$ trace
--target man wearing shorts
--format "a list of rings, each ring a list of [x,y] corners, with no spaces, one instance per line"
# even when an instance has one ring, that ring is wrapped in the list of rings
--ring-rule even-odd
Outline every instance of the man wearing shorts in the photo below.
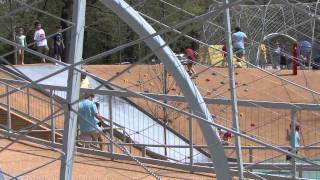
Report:
[[[235,30],[235,31],[232,35],[233,50],[237,58],[237,67],[241,68],[242,66],[241,62],[245,53],[244,40],[248,38],[247,37],[245,33],[241,32],[241,31],[240,27],[236,27]]]
[[[96,105],[92,100],[94,96],[95,95],[85,95],[85,99],[81,100],[79,103],[79,109],[78,111],[80,116],[78,119],[80,127],[80,133],[81,131],[80,138],[83,142],[84,140],[84,147],[89,148],[91,143],[90,142],[97,139],[101,140],[101,134],[97,125],[97,121],[98,119],[101,123],[103,120],[102,116],[98,113],[98,111]],[[100,146],[101,150],[102,150],[103,145]]]
[[[35,22],[34,26],[35,26],[34,40],[36,41],[36,48],[38,52],[43,54],[46,55],[48,54],[49,49],[47,44],[47,40],[45,35],[45,31],[43,30],[40,22]],[[46,62],[45,58],[42,58],[42,62],[44,63]]]

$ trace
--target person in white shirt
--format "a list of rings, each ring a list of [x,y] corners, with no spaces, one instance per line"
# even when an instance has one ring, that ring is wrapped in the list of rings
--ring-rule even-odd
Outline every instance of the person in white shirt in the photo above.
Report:
[[[35,22],[35,30],[36,28],[34,35],[34,39],[36,42],[36,48],[38,52],[43,54],[46,55],[48,54],[49,49],[47,44],[47,40],[45,35],[45,31],[42,29],[41,24],[40,22]],[[44,63],[46,62],[45,58],[42,58],[42,62]]]

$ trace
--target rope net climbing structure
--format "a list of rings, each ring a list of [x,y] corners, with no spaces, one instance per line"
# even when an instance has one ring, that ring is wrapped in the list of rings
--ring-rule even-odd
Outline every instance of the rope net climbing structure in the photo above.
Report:
[[[155,29],[155,34],[140,37],[129,25],[116,15],[112,7],[99,9],[104,16],[95,21],[88,16],[88,20],[83,28],[86,34],[97,34],[97,39],[86,39],[85,50],[89,50],[93,45],[101,43],[104,51],[86,55],[79,63],[68,64],[30,49],[36,42],[30,42],[24,49],[27,57],[39,56],[54,64],[15,65],[7,60],[21,47],[11,38],[6,38],[7,29],[0,27],[0,41],[6,47],[0,59],[3,64],[0,75],[0,105],[1,139],[0,156],[7,158],[5,162],[0,160],[0,174],[9,179],[30,178],[38,174],[46,179],[52,173],[58,178],[60,172],[51,172],[46,169],[52,167],[59,169],[59,163],[66,152],[62,151],[63,139],[67,136],[65,130],[65,114],[72,112],[78,116],[77,121],[86,121],[73,106],[83,99],[82,95],[73,102],[67,102],[67,98],[70,93],[67,80],[69,69],[87,75],[90,86],[80,90],[86,94],[95,94],[94,101],[99,104],[99,112],[104,120],[101,128],[92,123],[102,138],[87,140],[81,139],[81,132],[77,132],[75,143],[77,151],[75,164],[90,159],[90,165],[99,167],[103,173],[110,160],[131,161],[129,174],[120,168],[112,178],[117,177],[125,179],[152,177],[157,179],[182,177],[189,178],[191,172],[197,172],[194,178],[210,178],[227,174],[232,176],[256,179],[282,178],[286,179],[299,178],[320,179],[319,162],[319,102],[320,88],[317,78],[320,72],[310,69],[318,66],[320,23],[319,1],[304,3],[296,1],[235,1],[227,6],[221,1],[214,1],[202,10],[190,10],[182,2],[161,0],[155,1],[138,0],[140,1],[113,1],[122,4],[129,3],[123,12],[131,7]],[[239,26],[248,37],[245,43],[246,53],[242,62],[245,68],[234,68],[234,90],[230,85],[231,80],[221,47],[226,43],[225,27],[228,22],[232,28]],[[56,22],[61,21],[69,25],[61,31],[68,33],[76,26],[73,21],[61,18],[57,12],[45,11],[37,5],[50,2],[16,0],[17,7],[3,13],[0,20],[6,22],[15,16],[40,14]],[[169,57],[177,61],[175,69],[179,69],[186,75],[184,69],[188,66],[183,57],[184,49],[194,43],[198,60],[194,62],[195,74],[179,79],[157,55],[166,47],[170,47],[174,53]],[[11,168],[27,161],[19,156],[8,156],[13,147],[21,150],[41,148],[50,155],[46,159],[35,160],[33,166]],[[292,47],[295,42],[301,45],[303,41],[311,44],[309,63],[302,57],[298,56],[299,72],[297,76],[291,76]],[[99,40],[105,38],[111,41],[109,30],[101,24],[108,22],[110,17],[117,17],[117,31],[127,31],[124,37],[119,35],[117,44],[111,48]],[[187,81],[191,83],[191,91],[204,98],[198,105],[207,108],[211,118],[203,118],[208,114],[195,110],[190,103],[180,81]],[[215,148],[223,147],[229,168],[221,171],[212,159],[211,145]],[[279,69],[280,63],[274,53],[277,47],[280,43],[287,61],[284,68]],[[159,34],[166,42],[157,48],[150,48],[145,41],[153,38]],[[203,132],[201,122],[219,134],[220,141],[216,141]],[[94,172],[83,162],[80,169],[77,165],[73,170],[74,177],[79,177],[82,168]],[[236,91],[238,114],[234,112],[231,99],[231,90]],[[261,44],[266,46],[265,67],[261,63]],[[92,63],[112,61],[118,59],[120,64],[94,65]],[[137,57],[122,57],[126,50],[136,52]],[[235,128],[233,119],[234,115],[238,117],[240,128]],[[231,18],[227,21],[223,18],[229,6]],[[297,138],[292,127],[299,127],[298,142],[292,140]],[[104,7],[106,1],[98,1],[94,8]],[[47,36],[48,40],[59,32],[50,30]],[[172,170],[182,169],[181,174],[175,174]],[[241,162],[238,156],[237,149],[242,151]],[[0,5],[9,6],[8,2],[2,1]],[[236,143],[235,137],[240,137],[240,143]],[[151,12],[162,12],[160,16]],[[31,143],[32,147],[26,145],[22,143]],[[17,26],[24,23],[16,22]]]

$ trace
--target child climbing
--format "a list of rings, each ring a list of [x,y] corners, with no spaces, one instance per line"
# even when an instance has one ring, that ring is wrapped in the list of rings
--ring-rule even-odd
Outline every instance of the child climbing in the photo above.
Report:
[[[229,131],[223,130],[219,128],[218,127],[219,136],[222,137],[222,144],[225,145],[229,145],[229,142],[232,137],[232,133]]]
[[[194,65],[196,61],[196,55],[195,50],[194,52],[195,46],[193,42],[192,45],[192,46],[185,49],[185,57],[190,61],[187,64],[187,71],[190,76],[195,75],[196,73],[196,71],[194,69]]]

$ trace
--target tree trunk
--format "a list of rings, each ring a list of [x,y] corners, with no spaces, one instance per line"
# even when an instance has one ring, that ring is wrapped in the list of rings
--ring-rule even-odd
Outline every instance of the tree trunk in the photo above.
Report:
[[[64,0],[64,5],[62,8],[61,14],[61,18],[71,21],[72,19],[72,13],[73,9],[72,8],[73,4],[73,0]],[[64,53],[62,59],[63,61],[69,63],[71,62],[69,57],[68,57],[70,49],[71,35],[71,30],[69,30],[63,33],[64,38],[65,48]],[[61,21],[61,25],[63,29],[64,29],[70,26],[68,23]]]

